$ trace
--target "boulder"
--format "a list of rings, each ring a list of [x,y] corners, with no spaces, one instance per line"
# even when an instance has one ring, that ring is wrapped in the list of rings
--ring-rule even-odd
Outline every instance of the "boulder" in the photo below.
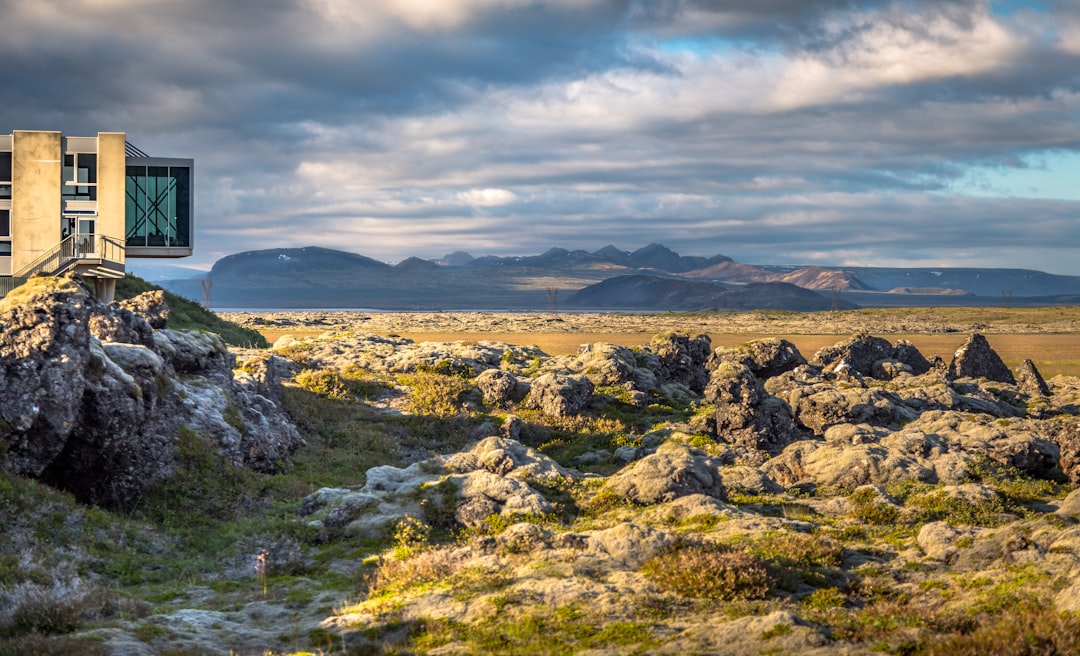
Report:
[[[92,335],[103,342],[114,342],[132,344],[138,344],[150,347],[154,345],[153,336],[154,328],[142,315],[118,303],[108,304],[93,304],[89,322],[89,328]]]
[[[787,340],[779,338],[771,338],[750,341],[734,348],[717,348],[709,362],[709,369],[713,370],[723,362],[730,362],[745,365],[758,379],[767,379],[784,373],[807,363],[794,344]]]
[[[62,452],[79,413],[85,388],[85,373],[90,361],[88,321],[91,303],[89,291],[76,280],[63,278],[35,278],[0,301],[0,405],[0,463],[7,472],[36,478]]]
[[[874,364],[879,361],[892,358],[894,354],[894,348],[887,340],[864,333],[860,333],[838,344],[820,349],[811,359],[810,363],[821,367],[828,373],[856,374],[863,376],[873,376]]]
[[[496,407],[505,407],[509,402],[522,400],[528,390],[528,386],[521,382],[514,374],[498,369],[486,369],[476,377],[475,382],[483,397],[485,404]]]
[[[897,394],[878,387],[849,387],[824,383],[796,389],[789,394],[788,401],[798,422],[816,434],[823,434],[828,427],[839,424],[869,424],[879,426],[897,425],[913,420],[919,414],[907,406]]]
[[[217,335],[152,329],[149,323],[126,307],[96,303],[79,278],[35,278],[0,302],[0,437],[0,464],[6,471],[35,478],[70,492],[81,502],[128,509],[151,485],[173,474],[182,429],[218,445],[220,454],[226,461],[272,471],[303,443],[292,423],[272,400],[233,382],[233,358]],[[92,324],[107,341],[103,343],[90,333]]]
[[[787,445],[805,437],[796,424],[790,407],[787,402],[769,394],[747,366],[741,363],[723,362],[714,369],[708,385],[705,390],[705,401],[717,406],[712,420],[705,428],[720,440],[732,444],[776,454]]]
[[[650,343],[642,347],[643,351],[655,355],[657,360],[649,365],[661,383],[680,383],[699,395],[703,393],[710,377],[706,366],[711,355],[711,339],[706,335],[699,335],[692,338],[684,334],[663,334],[654,336]]]
[[[949,375],[950,379],[965,378],[984,378],[994,381],[1011,384],[1016,382],[1011,372],[998,355],[990,346],[984,335],[975,332],[955,353],[949,368]]]
[[[601,489],[639,505],[650,505],[667,502],[683,496],[694,494],[703,494],[723,500],[726,494],[720,472],[721,462],[699,450],[677,442],[667,442],[658,448],[656,452],[635,462],[609,478]]]
[[[920,376],[930,371],[934,366],[909,340],[899,340],[896,344],[894,351],[894,356],[896,360],[910,368],[912,374],[916,376]]]
[[[1080,486],[1080,419],[1072,419],[1062,424],[1058,425],[1052,433],[1052,438],[1059,450],[1059,464],[1062,471],[1072,486]]]
[[[584,377],[579,377],[548,373],[540,376],[532,382],[529,395],[526,399],[526,407],[539,410],[545,414],[553,416],[567,416],[574,415],[585,407],[589,401],[595,388],[592,382]]]
[[[1017,385],[1021,392],[1034,397],[1047,397],[1051,396],[1051,390],[1036,367],[1033,361],[1029,359],[1025,359],[1018,367],[1016,373],[1016,377]]]

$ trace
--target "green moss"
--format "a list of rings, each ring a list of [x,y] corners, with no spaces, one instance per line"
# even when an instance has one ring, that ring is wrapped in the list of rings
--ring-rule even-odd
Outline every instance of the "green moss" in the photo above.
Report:
[[[193,302],[171,293],[167,290],[163,290],[166,302],[169,308],[168,327],[174,329],[202,330],[219,334],[229,345],[243,347],[266,348],[270,345],[261,334],[254,330],[243,327],[224,319]],[[161,288],[133,275],[129,274],[124,278],[117,281],[116,297],[117,301],[128,299],[148,291],[161,290]]]

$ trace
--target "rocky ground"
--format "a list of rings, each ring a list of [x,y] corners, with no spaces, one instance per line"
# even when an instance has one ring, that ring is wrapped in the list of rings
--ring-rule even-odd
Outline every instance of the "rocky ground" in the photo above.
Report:
[[[229,312],[221,315],[241,325],[262,330],[330,330],[384,334],[388,332],[410,333],[459,332],[478,333],[555,332],[576,333],[636,333],[691,332],[715,334],[755,334],[772,335],[817,334],[850,335],[865,332],[875,334],[998,333],[1017,334],[1080,333],[1080,309],[1071,306],[1034,309],[986,308],[925,308],[881,309],[804,313],[776,311],[689,313],[585,313],[569,312],[547,313],[515,312],[337,312],[315,311],[276,312]]]
[[[1080,648],[1080,447],[1080,379],[1062,375],[1045,381],[1030,361],[1011,371],[993,350],[993,335],[1005,326],[1073,326],[1072,314],[934,314],[932,320],[885,313],[837,313],[836,324],[788,313],[721,316],[617,315],[232,315],[249,326],[312,326],[326,333],[280,339],[268,350],[227,350],[210,336],[170,330],[152,298],[113,309],[93,304],[76,284],[60,283],[0,304],[0,449],[5,469],[0,483],[0,653],[183,654],[378,653],[1073,654]],[[386,332],[450,332],[454,324],[500,332],[570,324],[583,333],[613,329],[657,331],[636,348],[594,342],[564,357],[497,341],[418,343]],[[818,331],[878,327],[839,333],[834,346],[804,354],[783,338],[756,339],[734,348],[715,348],[704,334],[755,320],[753,334],[798,334],[811,321]],[[871,335],[956,330],[970,335],[951,361],[925,357],[912,344]]]

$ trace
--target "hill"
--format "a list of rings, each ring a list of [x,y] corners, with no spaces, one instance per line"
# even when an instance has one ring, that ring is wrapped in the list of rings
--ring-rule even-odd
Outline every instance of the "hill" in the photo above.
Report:
[[[642,275],[630,275],[614,277],[578,291],[566,300],[566,305],[579,308],[602,309],[694,310],[771,309],[776,310],[815,311],[833,309],[833,301],[815,292],[788,283],[776,282],[755,283],[726,289],[715,284],[690,281],[676,278]],[[851,309],[858,306],[842,300],[838,309]]]
[[[685,256],[657,243],[630,252],[611,245],[595,250],[552,248],[538,255],[474,257],[461,250],[434,261],[410,257],[393,266],[361,255],[324,248],[271,249],[233,254],[218,261],[206,277],[212,278],[212,306],[224,308],[302,309],[356,308],[416,311],[445,310],[541,310],[549,307],[553,289],[561,300],[607,279],[623,276],[650,276],[725,287],[784,282],[805,290],[825,292],[827,310],[834,305],[832,294],[841,294],[841,300],[863,307],[884,307],[950,305],[989,306],[1011,303],[1019,306],[1070,304],[1080,292],[1080,277],[1055,275],[1031,270],[979,268],[956,269],[843,267],[743,264],[721,254],[709,257]],[[778,307],[817,308],[817,296],[800,295],[793,290],[751,287],[740,296],[730,295],[721,299],[726,305],[706,301],[716,290],[651,281],[647,295],[643,288],[631,293],[627,288],[588,307],[652,310],[673,307],[733,307],[743,309]],[[187,278],[162,282],[165,287],[184,297],[202,300],[202,281]],[[617,302],[621,294],[630,305]]]

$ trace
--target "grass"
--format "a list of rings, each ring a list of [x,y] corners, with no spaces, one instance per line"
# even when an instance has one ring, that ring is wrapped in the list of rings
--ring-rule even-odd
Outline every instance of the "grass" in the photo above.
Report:
[[[174,294],[133,275],[129,274],[117,281],[116,300],[120,301],[128,299],[148,291],[162,290],[169,308],[168,327],[181,330],[201,330],[217,333],[231,346],[258,348],[265,348],[270,345],[258,331],[240,326],[224,319],[193,302]]]
[[[539,489],[557,508],[550,516],[493,517],[471,531],[452,533],[452,504],[429,504],[421,517],[400,523],[388,535],[360,538],[310,526],[296,512],[300,499],[321,487],[358,487],[372,465],[405,465],[433,452],[456,452],[476,438],[475,427],[503,420],[470,402],[470,382],[453,370],[429,370],[399,380],[354,369],[343,371],[306,369],[283,389],[284,403],[308,442],[285,472],[271,476],[237,469],[216,455],[216,446],[191,429],[180,430],[178,475],[152,489],[132,512],[123,516],[77,505],[72,498],[29,481],[0,474],[0,596],[20,586],[40,592],[37,601],[24,601],[0,644],[0,656],[7,653],[95,653],[100,644],[72,633],[126,619],[136,636],[162,648],[170,631],[141,617],[190,607],[236,612],[254,602],[279,603],[294,613],[333,615],[321,593],[340,592],[341,611],[373,612],[377,620],[347,632],[369,640],[374,652],[422,653],[448,646],[472,653],[574,653],[583,649],[647,652],[672,640],[671,627],[786,609],[833,640],[887,653],[919,654],[964,653],[966,640],[982,653],[1072,653],[1077,617],[1053,612],[1051,598],[1062,583],[1040,567],[1006,569],[997,561],[969,580],[911,554],[920,524],[941,520],[984,527],[1041,515],[1034,503],[1065,495],[1061,482],[1031,478],[986,461],[973,469],[976,479],[997,495],[984,502],[961,501],[920,483],[895,484],[884,490],[898,506],[878,504],[872,491],[835,499],[855,509],[844,517],[815,512],[839,490],[806,495],[731,495],[734,517],[698,516],[667,523],[685,541],[634,569],[598,568],[582,550],[537,551],[535,545],[499,542],[511,522],[528,521],[560,537],[625,521],[651,523],[619,497],[595,495],[596,479]],[[672,434],[696,406],[658,401],[646,409],[631,406],[619,388],[601,389],[602,401],[578,417],[557,419],[522,410],[523,440],[566,465],[587,452],[642,445],[646,431],[661,428]],[[596,604],[547,600],[534,591],[566,579],[627,596],[617,613]],[[411,603],[428,595],[479,610],[473,620],[419,617]],[[295,647],[356,654],[365,651],[331,630],[301,631]],[[77,594],[53,594],[52,584],[76,579],[102,581],[102,605]],[[222,575],[226,561],[268,550],[265,574]],[[400,393],[411,382],[410,415],[394,415],[372,405],[374,399]],[[780,623],[749,638],[778,642],[793,630]],[[621,466],[608,458],[589,467],[605,475]],[[213,595],[196,602],[193,590],[211,590]],[[787,320],[785,315],[761,315],[762,322]],[[482,558],[468,551],[495,544]]]

